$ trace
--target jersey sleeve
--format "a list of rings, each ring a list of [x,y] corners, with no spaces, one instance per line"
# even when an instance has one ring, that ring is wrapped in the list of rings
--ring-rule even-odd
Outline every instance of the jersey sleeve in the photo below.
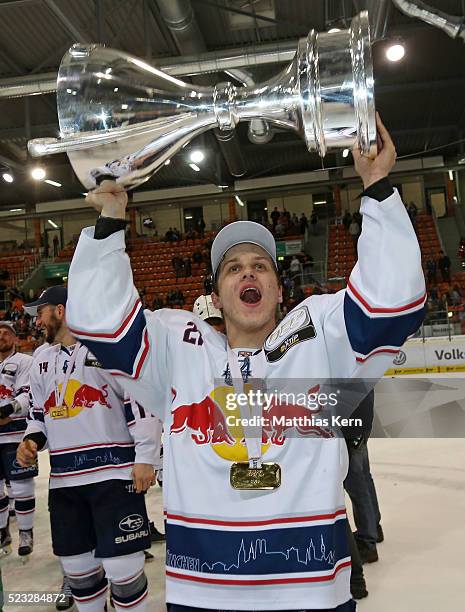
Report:
[[[335,295],[321,296],[318,301],[319,315],[331,361],[333,377],[351,377],[378,378],[382,376],[406,339],[417,331],[423,320],[425,313],[426,292],[419,245],[412,225],[398,192],[394,190],[393,194],[381,202],[367,197],[362,198],[361,212],[363,216],[362,232],[358,242],[358,261],[351,273],[347,288]]]
[[[47,430],[45,425],[44,410],[44,402],[40,379],[37,373],[37,364],[33,362],[33,365],[30,370],[29,410],[27,421],[27,428],[24,437],[26,437],[30,434],[35,433],[43,433],[47,439]]]
[[[21,355],[21,359],[15,384],[15,400],[20,410],[15,410],[15,416],[25,416],[29,413],[30,400],[29,396],[30,384],[30,373],[33,360],[29,355]]]
[[[70,268],[68,286],[67,319],[69,330],[85,344],[107,370],[119,377],[119,381],[128,393],[143,406],[149,406],[161,417],[162,401],[154,403],[154,398],[164,398],[167,381],[167,329],[158,313],[143,310],[140,298],[134,284],[129,258],[125,252],[124,231],[119,231],[102,240],[94,239],[94,228],[87,228],[82,231]]]
[[[131,437],[133,438],[135,445],[135,463],[142,463],[154,465],[160,453],[162,428],[160,420],[147,411],[136,401],[130,397],[126,397],[124,404],[125,417]]]

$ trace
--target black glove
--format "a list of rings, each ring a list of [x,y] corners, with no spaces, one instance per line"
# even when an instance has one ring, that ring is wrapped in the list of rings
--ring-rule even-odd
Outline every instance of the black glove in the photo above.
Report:
[[[354,438],[350,438],[346,440],[347,444],[350,448],[357,449],[361,447],[365,442],[366,444],[366,439],[364,435],[363,434]]]
[[[14,413],[14,405],[11,403],[0,406],[0,419],[3,419],[8,417],[12,414]]]

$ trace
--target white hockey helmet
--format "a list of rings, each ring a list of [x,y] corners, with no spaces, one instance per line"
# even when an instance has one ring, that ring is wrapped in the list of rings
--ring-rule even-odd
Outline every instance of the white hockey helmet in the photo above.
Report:
[[[218,309],[214,307],[212,300],[211,295],[200,295],[194,303],[193,308],[193,313],[195,314],[204,321],[213,318],[223,319],[222,312]]]

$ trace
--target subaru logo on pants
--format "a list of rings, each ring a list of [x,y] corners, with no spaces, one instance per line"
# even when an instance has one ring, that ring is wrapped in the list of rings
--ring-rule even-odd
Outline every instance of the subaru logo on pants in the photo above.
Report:
[[[119,522],[119,527],[122,531],[127,532],[132,532],[137,530],[141,528],[144,524],[144,520],[142,516],[138,514],[133,514],[126,517]]]

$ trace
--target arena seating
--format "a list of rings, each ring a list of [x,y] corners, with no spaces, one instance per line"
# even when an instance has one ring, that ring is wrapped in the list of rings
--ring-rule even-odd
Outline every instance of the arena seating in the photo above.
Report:
[[[354,265],[357,259],[357,255],[353,239],[342,224],[334,225],[329,225],[328,250],[328,278],[335,277],[343,277],[347,280]],[[416,218],[416,229],[422,255],[423,267],[425,268],[427,260],[432,259],[436,260],[440,257],[441,247],[440,243],[432,217],[425,212],[420,212]]]
[[[200,265],[192,262],[192,276],[187,278],[181,277],[176,281],[176,277],[172,263],[173,257],[191,257],[196,250],[204,251],[206,243],[214,236],[214,232],[206,233],[204,239],[184,240],[173,242],[162,242],[147,237],[128,241],[128,253],[130,257],[136,287],[140,292],[144,293],[147,306],[151,307],[154,298],[158,298],[166,302],[167,293],[174,290],[181,290],[185,299],[184,309],[191,310],[195,299],[204,292],[204,280],[206,273],[206,265],[203,261]],[[57,260],[62,261],[71,261],[74,251],[74,246],[70,245],[61,251]],[[173,308],[180,308],[178,305]]]
[[[4,252],[0,252],[0,270],[4,270],[8,272],[10,278],[0,280],[2,284],[9,287],[12,286],[17,286],[22,283],[37,263],[38,257],[35,250],[16,250],[18,251]]]

